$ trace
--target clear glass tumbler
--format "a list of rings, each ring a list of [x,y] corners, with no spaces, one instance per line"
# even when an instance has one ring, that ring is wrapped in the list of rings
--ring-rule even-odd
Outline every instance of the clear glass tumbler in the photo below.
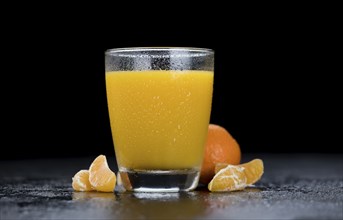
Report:
[[[198,48],[182,48],[153,47],[149,48],[126,48],[110,49],[105,52],[106,86],[109,116],[113,140],[121,181],[127,190],[142,192],[169,192],[188,191],[194,189],[198,183],[210,116],[212,99],[214,70],[214,50]]]

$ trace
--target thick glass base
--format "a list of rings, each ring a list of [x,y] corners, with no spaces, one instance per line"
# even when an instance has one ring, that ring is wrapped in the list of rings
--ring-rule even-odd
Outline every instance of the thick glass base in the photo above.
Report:
[[[120,175],[118,183],[123,185],[126,190],[137,192],[172,192],[189,191],[195,189],[197,186],[200,174],[199,170],[188,169],[186,170],[131,170],[121,169],[119,173]]]

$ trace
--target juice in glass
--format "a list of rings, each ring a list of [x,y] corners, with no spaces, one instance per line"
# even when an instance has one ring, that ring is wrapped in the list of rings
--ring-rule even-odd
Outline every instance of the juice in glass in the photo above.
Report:
[[[137,170],[164,170],[187,169],[199,169],[203,158],[205,138],[207,133],[211,107],[213,76],[213,72],[205,71],[162,71],[154,70],[152,71],[115,71],[106,73],[106,80],[107,92],[108,104],[112,134],[117,159],[120,169]]]

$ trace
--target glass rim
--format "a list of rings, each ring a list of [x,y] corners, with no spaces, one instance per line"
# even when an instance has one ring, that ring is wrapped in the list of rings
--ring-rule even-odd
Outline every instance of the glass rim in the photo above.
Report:
[[[109,54],[108,55],[117,53],[126,52],[147,52],[152,51],[150,52],[161,51],[166,51],[185,52],[197,52],[210,54],[214,54],[214,50],[212,49],[207,48],[187,47],[124,47],[122,48],[114,48],[105,50],[105,54]]]

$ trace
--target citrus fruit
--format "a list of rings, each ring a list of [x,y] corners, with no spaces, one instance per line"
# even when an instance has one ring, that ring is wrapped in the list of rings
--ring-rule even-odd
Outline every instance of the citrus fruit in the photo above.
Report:
[[[264,167],[263,162],[261,159],[255,159],[251,161],[237,166],[245,168],[244,169],[244,173],[247,178],[247,184],[250,185],[251,185],[258,181],[262,176],[264,171]],[[230,164],[220,163],[215,165],[215,173],[217,173],[222,169],[228,166]]]
[[[241,153],[239,145],[237,142],[230,134],[226,129],[218,125],[210,124],[208,129],[208,133],[207,140],[205,148],[205,153],[201,171],[200,178],[200,182],[206,184],[210,182],[214,175],[215,164],[220,163],[225,163],[235,165],[240,163],[241,157]]]
[[[208,185],[208,189],[213,192],[233,191],[240,190],[244,189],[247,185],[247,179],[244,173],[244,168],[242,167],[232,165],[228,165],[228,166],[222,169],[216,174]]]
[[[114,172],[110,170],[109,166],[108,166],[106,158],[104,155],[100,155],[93,161],[89,169],[89,181],[93,189],[94,189],[101,192],[113,192],[115,187],[116,181],[116,177]]]
[[[80,171],[76,173],[72,179],[72,186],[75,191],[92,191],[92,187],[89,181],[89,171],[87,170],[80,170]]]

